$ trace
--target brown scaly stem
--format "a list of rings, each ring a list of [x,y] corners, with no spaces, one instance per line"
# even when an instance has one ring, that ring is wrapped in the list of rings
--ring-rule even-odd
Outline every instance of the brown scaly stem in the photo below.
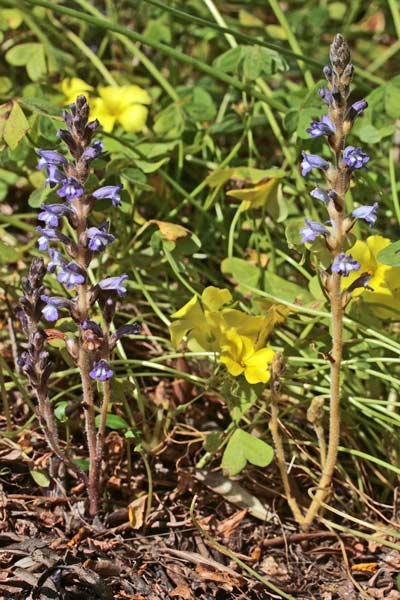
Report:
[[[97,454],[96,435],[95,414],[93,385],[89,374],[90,369],[88,352],[83,348],[83,341],[82,337],[79,343],[78,360],[78,366],[82,383],[83,401],[82,405],[84,410],[85,427],[89,457],[89,476],[88,481],[89,513],[92,517],[97,514],[99,505],[98,459]],[[77,262],[85,271],[87,267],[86,260],[86,248],[79,242],[87,228],[87,221],[84,201],[75,201],[75,207],[79,220],[77,228],[78,251]],[[88,318],[88,289],[86,283],[79,286],[78,297],[79,311],[81,323]]]

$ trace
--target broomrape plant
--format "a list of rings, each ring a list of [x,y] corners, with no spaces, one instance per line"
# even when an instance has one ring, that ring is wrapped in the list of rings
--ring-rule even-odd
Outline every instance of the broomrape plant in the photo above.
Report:
[[[313,401],[308,412],[308,420],[314,424],[319,440],[322,472],[319,484],[308,509],[304,512],[292,494],[285,462],[283,443],[279,433],[278,414],[280,377],[284,367],[282,356],[264,344],[276,323],[272,317],[251,316],[224,306],[233,299],[228,291],[210,287],[205,289],[200,300],[196,296],[172,316],[175,320],[170,327],[172,340],[177,346],[186,334],[191,350],[206,350],[214,352],[233,378],[244,377],[249,385],[270,382],[271,416],[269,425],[275,448],[276,458],[288,503],[297,522],[305,529],[309,528],[330,495],[332,479],[337,457],[340,432],[340,384],[342,353],[343,315],[351,300],[358,297],[374,307],[375,314],[382,318],[392,317],[400,299],[400,268],[382,264],[377,257],[379,252],[390,245],[390,240],[377,235],[369,236],[365,242],[359,240],[348,250],[351,240],[349,235],[357,219],[363,220],[372,228],[377,218],[378,203],[358,206],[350,214],[346,213],[345,198],[355,174],[367,168],[370,158],[362,148],[346,144],[346,139],[357,118],[361,117],[368,106],[364,98],[351,104],[348,100],[354,71],[348,45],[339,33],[331,44],[330,55],[331,64],[323,67],[328,86],[320,89],[320,97],[327,106],[327,113],[318,121],[312,121],[307,131],[311,138],[326,138],[333,156],[333,161],[302,151],[301,174],[305,177],[315,170],[321,171],[326,181],[326,188],[318,186],[311,191],[311,196],[323,204],[327,212],[327,220],[322,222],[305,219],[304,226],[300,231],[301,241],[317,259],[322,240],[330,258],[329,265],[319,266],[319,279],[331,307],[332,322],[331,326],[332,348],[328,355],[330,363],[330,419],[327,445],[321,423],[323,412],[320,396]]]
[[[111,354],[122,335],[138,334],[139,328],[137,324],[124,325],[112,333],[111,329],[117,302],[126,292],[126,274],[106,277],[94,285],[89,285],[89,271],[92,261],[99,261],[100,257],[115,240],[109,229],[109,222],[90,224],[89,219],[98,199],[108,199],[114,208],[119,207],[122,184],[108,185],[92,190],[87,186],[93,160],[104,155],[103,142],[93,139],[100,122],[96,120],[89,121],[89,107],[84,96],[80,95],[64,114],[66,129],[59,130],[58,135],[67,146],[73,160],[69,160],[62,154],[52,150],[37,150],[40,158],[38,167],[46,171],[46,185],[56,189],[63,203],[43,204],[38,218],[43,225],[36,227],[40,235],[38,242],[40,251],[48,251],[50,260],[47,268],[67,290],[64,296],[50,296],[46,294],[43,282],[46,271],[43,259],[33,259],[28,276],[23,281],[23,295],[19,315],[28,343],[27,349],[20,355],[19,364],[28,377],[37,397],[37,411],[39,422],[49,446],[57,457],[76,473],[87,486],[89,498],[89,516],[96,516],[100,506],[101,472],[106,422],[110,401],[110,379],[114,376],[110,362]],[[59,338],[65,342],[66,348],[79,370],[82,383],[82,401],[89,458],[89,474],[80,470],[62,450],[49,394],[48,379],[54,367],[45,348],[46,341]],[[42,318],[54,325],[64,315],[71,317],[76,327],[76,335],[69,335],[58,329],[42,329],[39,324]],[[73,233],[70,237],[58,230],[62,219],[66,219]],[[97,407],[95,386],[102,388],[102,399]],[[99,421],[94,417],[98,409]]]
[[[366,302],[389,304],[397,302],[395,281],[399,274],[395,269],[378,264],[376,254],[391,242],[379,236],[370,236],[366,242],[358,241],[348,251],[348,237],[357,219],[363,220],[371,227],[376,222],[378,203],[367,206],[360,206],[346,215],[346,194],[357,171],[365,169],[370,159],[362,148],[346,145],[346,137],[350,133],[356,119],[362,116],[368,102],[362,99],[349,105],[348,101],[354,68],[350,61],[349,47],[341,35],[337,34],[330,48],[330,64],[322,69],[329,85],[320,89],[320,96],[327,106],[328,114],[323,116],[320,121],[313,121],[307,131],[312,138],[325,137],[333,155],[332,163],[316,155],[303,152],[301,166],[303,176],[308,176],[313,169],[321,170],[326,179],[326,189],[317,186],[310,195],[324,204],[328,214],[328,220],[325,224],[305,219],[305,225],[300,231],[303,244],[311,244],[320,237],[330,254],[331,262],[329,269],[319,268],[321,284],[330,303],[332,318],[331,332],[332,338],[332,349],[329,354],[330,368],[330,418],[328,444],[326,450],[324,436],[320,440],[321,464],[322,472],[319,484],[304,517],[291,493],[282,452],[276,452],[286,493],[294,515],[305,530],[309,527],[329,496],[338,450],[340,431],[340,379],[342,355],[343,317],[344,311],[354,296],[362,296]],[[320,409],[318,397],[309,409],[309,420],[314,422]],[[385,310],[381,310],[380,316],[385,316]]]

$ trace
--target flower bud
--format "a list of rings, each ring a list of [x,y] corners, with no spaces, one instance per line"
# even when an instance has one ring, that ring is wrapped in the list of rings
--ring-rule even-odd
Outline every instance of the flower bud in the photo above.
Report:
[[[335,37],[330,49],[330,58],[332,65],[338,76],[342,74],[350,61],[350,51],[347,43],[341,34],[337,34]]]

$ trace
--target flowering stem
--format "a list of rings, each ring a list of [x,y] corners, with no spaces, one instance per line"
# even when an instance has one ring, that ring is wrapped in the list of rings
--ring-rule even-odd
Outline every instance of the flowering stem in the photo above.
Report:
[[[342,352],[343,322],[343,313],[341,291],[341,275],[334,272],[333,277],[331,295],[332,323],[332,350],[330,359],[332,362],[331,367],[330,402],[329,441],[325,464],[319,484],[318,489],[312,501],[302,524],[302,529],[307,530],[318,513],[322,505],[330,494],[330,488],[337,457],[340,435],[340,376]]]

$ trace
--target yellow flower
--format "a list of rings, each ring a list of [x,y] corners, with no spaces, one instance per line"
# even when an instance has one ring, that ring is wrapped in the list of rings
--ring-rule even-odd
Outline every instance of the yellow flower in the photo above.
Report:
[[[64,104],[70,104],[74,103],[78,95],[84,95],[88,99],[89,95],[88,92],[92,91],[94,88],[80,78],[73,77],[64,79],[60,84],[61,90],[66,98]]]
[[[221,363],[225,365],[229,373],[235,377],[243,374],[249,384],[263,383],[267,383],[270,378],[269,364],[272,360],[274,356],[274,351],[266,347],[259,350],[256,350],[251,339],[245,336],[240,336],[235,330],[231,329],[225,333],[226,342],[222,347],[222,352],[220,358]]]
[[[106,132],[111,132],[117,122],[119,123],[126,132],[138,132],[142,130],[145,124],[148,114],[148,110],[145,105],[150,104],[151,99],[148,93],[143,89],[137,85],[126,85],[118,87],[108,86],[98,88],[99,98],[93,98],[90,105],[91,109],[91,118],[97,118]]]
[[[400,267],[392,267],[381,263],[376,259],[379,252],[392,243],[390,239],[375,235],[367,238],[366,242],[360,240],[347,252],[361,264],[360,268],[357,272],[352,271],[349,277],[342,279],[343,287],[347,287],[363,273],[369,272],[372,276],[367,285],[375,291],[370,291],[365,288],[356,288],[351,295],[356,296],[362,296],[363,301],[376,305],[374,309],[375,314],[382,318],[394,318],[400,314],[395,310],[400,311]]]
[[[219,339],[221,331],[221,316],[219,309],[225,304],[232,300],[232,296],[228,290],[209,286],[202,292],[201,303],[196,295],[180,309],[172,315],[172,318],[177,320],[170,325],[171,340],[177,347],[185,335],[188,335],[188,345],[193,350],[199,350],[218,351],[220,347]]]

